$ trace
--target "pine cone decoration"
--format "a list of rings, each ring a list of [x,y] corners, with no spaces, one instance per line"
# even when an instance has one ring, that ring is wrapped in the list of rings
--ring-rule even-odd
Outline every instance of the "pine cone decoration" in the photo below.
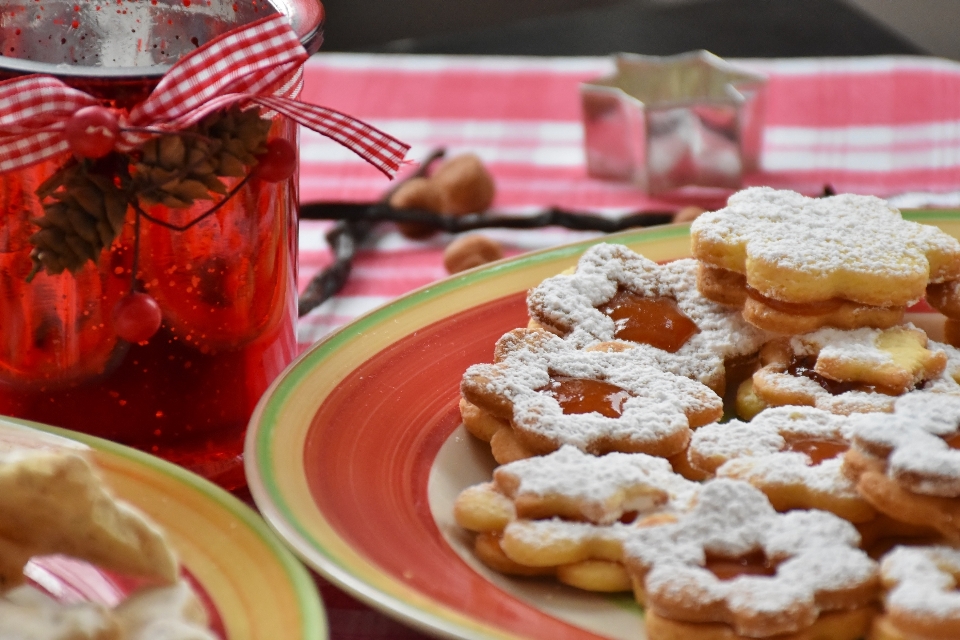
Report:
[[[35,265],[31,277],[42,268],[49,274],[60,274],[66,269],[76,273],[88,260],[97,261],[103,248],[109,246],[122,230],[128,206],[126,186],[129,182],[126,158],[120,154],[112,154],[99,160],[74,161],[61,168],[38,188],[37,194],[43,201],[44,215],[32,221],[41,228],[29,238],[34,247],[30,255]]]
[[[224,177],[239,177],[245,175],[248,167],[256,165],[258,156],[265,153],[267,137],[272,124],[271,120],[261,118],[258,109],[254,108],[243,111],[235,106],[229,109],[212,114],[199,123],[208,136],[223,142],[217,157],[217,175]]]
[[[114,152],[100,159],[71,160],[37,189],[37,194],[43,204],[44,215],[33,221],[40,229],[31,236],[33,268],[28,280],[42,269],[53,275],[81,269],[88,260],[96,262],[104,247],[108,247],[121,232],[129,205],[140,201],[147,204],[160,204],[172,208],[190,208],[197,200],[214,200],[214,194],[228,195],[227,185],[219,178],[244,177],[266,150],[266,139],[272,124],[271,120],[261,118],[257,108],[241,110],[237,105],[209,115],[192,127],[176,134],[157,136],[130,154]]]
[[[245,176],[248,167],[257,164],[256,156],[263,153],[271,121],[260,118],[257,108],[244,111],[235,106],[226,110],[213,113],[196,125],[175,135],[165,135],[150,140],[142,148],[141,157],[134,167],[134,188],[140,198],[148,204],[160,204],[173,208],[188,208],[198,200],[213,200],[213,193],[225,195],[228,187],[218,178]]]

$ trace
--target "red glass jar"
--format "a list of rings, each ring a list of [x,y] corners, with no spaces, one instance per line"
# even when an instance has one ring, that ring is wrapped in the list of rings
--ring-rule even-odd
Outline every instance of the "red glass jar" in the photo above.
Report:
[[[28,282],[32,265],[30,236],[38,229],[32,220],[44,215],[36,188],[70,158],[68,153],[35,166],[0,175],[0,413],[47,423],[121,442],[174,461],[231,489],[243,485],[242,454],[244,432],[251,412],[270,382],[296,356],[297,175],[277,183],[252,178],[213,215],[182,232],[140,218],[136,286],[156,299],[162,312],[162,328],[145,343],[131,344],[117,337],[112,316],[116,303],[131,290],[135,215],[131,207],[123,232],[111,246],[77,272],[52,275],[41,272]],[[164,43],[164,59],[151,58],[144,69],[140,52],[129,66],[87,66],[77,57],[81,47],[68,48],[59,67],[47,52],[41,60],[0,57],[0,72],[9,76],[27,72],[49,73],[117,107],[129,107],[145,98],[178,52]],[[246,0],[235,11],[196,2],[197,11],[188,10],[186,2],[129,3],[143,10],[129,18],[140,23],[147,8],[157,25],[178,21],[187,44],[201,42],[267,12],[267,4]],[[312,0],[294,8],[293,23],[309,51],[318,47],[322,7]],[[38,25],[26,36],[26,27],[1,22],[0,43],[12,55],[45,32]],[[151,217],[182,225],[210,208],[210,202],[200,201],[189,209],[171,209],[158,205],[145,209]],[[56,24],[56,16],[80,6],[92,20],[97,9],[76,4],[40,1],[35,8]],[[269,135],[297,144],[297,124],[277,115]],[[96,59],[103,61],[110,32],[86,34],[99,42]],[[147,41],[165,42],[170,37],[159,26]],[[233,12],[236,22],[219,19]]]

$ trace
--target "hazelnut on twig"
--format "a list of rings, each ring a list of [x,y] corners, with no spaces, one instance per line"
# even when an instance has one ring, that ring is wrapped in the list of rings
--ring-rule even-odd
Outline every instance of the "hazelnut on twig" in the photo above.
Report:
[[[443,198],[441,191],[436,183],[425,177],[414,177],[400,185],[394,193],[389,197],[389,205],[397,209],[417,209],[437,213],[441,213]],[[423,223],[407,222],[399,222],[396,226],[405,237],[412,239],[422,239],[432,236],[436,231],[435,227]]]
[[[494,179],[477,155],[469,153],[460,155],[443,162],[430,178],[438,187],[442,196],[442,213],[457,216],[486,211],[492,204],[495,193]]]
[[[498,242],[484,235],[478,234],[472,234],[456,238],[447,245],[443,257],[444,265],[448,273],[452,274],[495,261],[503,258],[503,249]]]
[[[435,172],[428,177],[415,177],[401,184],[388,200],[389,205],[396,209],[419,210],[455,217],[484,212],[492,205],[495,192],[493,177],[476,154],[463,154],[442,162]],[[412,239],[424,239],[434,234],[437,230],[435,226],[411,222],[399,222],[397,227],[405,237]]]

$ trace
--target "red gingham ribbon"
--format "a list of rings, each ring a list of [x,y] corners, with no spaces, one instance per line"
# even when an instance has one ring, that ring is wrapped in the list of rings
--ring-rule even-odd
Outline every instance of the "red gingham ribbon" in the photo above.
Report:
[[[409,146],[365,123],[333,110],[295,100],[302,82],[302,65],[308,55],[283,15],[274,15],[221,35],[184,57],[165,74],[148,98],[120,117],[121,128],[148,128],[155,132],[173,133],[191,126],[210,113],[237,103],[252,103],[277,112],[349,148],[388,176],[392,176],[402,163]],[[0,82],[0,173],[34,165],[69,149],[61,134],[66,121],[77,109],[99,103],[97,99],[50,76],[32,75]],[[124,130],[117,145],[122,151],[139,147],[152,134]]]

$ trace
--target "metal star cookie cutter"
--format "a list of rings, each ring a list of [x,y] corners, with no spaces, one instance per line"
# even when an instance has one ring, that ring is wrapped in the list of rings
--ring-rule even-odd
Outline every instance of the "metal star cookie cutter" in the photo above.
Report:
[[[580,87],[588,174],[594,177],[633,182],[652,195],[691,185],[737,189],[741,186],[743,176],[757,169],[761,148],[766,76],[736,67],[706,50],[665,57],[622,53],[615,56],[616,70],[614,74],[583,83]]]

